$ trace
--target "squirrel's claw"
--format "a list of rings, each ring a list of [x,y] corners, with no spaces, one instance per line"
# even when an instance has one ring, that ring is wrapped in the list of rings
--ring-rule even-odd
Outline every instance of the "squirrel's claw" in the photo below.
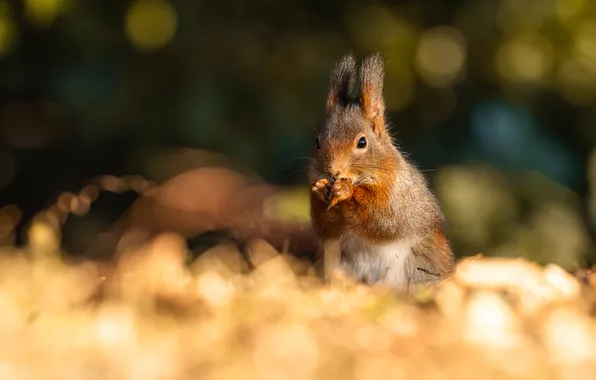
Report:
[[[329,206],[328,206],[327,210],[329,210],[339,203],[348,199],[352,196],[352,188],[350,180],[344,179],[335,182],[331,191],[330,196]]]
[[[340,199],[337,197],[332,197],[330,200],[329,204],[327,208],[327,211],[334,207],[335,206],[340,202]]]
[[[316,194],[319,199],[323,202],[328,202],[330,193],[331,191],[331,185],[327,179],[323,178],[313,182],[312,189],[311,189],[314,194]]]

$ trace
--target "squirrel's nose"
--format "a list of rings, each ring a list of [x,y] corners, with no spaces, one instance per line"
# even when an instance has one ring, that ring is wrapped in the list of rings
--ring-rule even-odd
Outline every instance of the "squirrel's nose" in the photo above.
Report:
[[[348,168],[345,161],[343,160],[334,159],[332,162],[328,163],[328,165],[326,169],[326,174],[331,178],[341,178],[347,174],[348,170]]]
[[[341,177],[341,171],[337,170],[328,170],[326,174],[328,175],[326,176],[333,178],[337,178]]]

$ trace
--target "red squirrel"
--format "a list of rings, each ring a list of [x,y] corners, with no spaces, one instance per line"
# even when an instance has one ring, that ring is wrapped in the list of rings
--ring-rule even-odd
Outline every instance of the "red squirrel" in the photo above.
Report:
[[[323,260],[326,274],[337,268],[357,280],[369,284],[380,282],[393,289],[410,289],[410,286],[422,283],[436,285],[454,272],[455,258],[446,234],[446,221],[438,203],[422,173],[397,148],[386,121],[383,95],[384,63],[379,52],[363,59],[360,69],[360,84],[357,99],[350,96],[358,75],[355,59],[350,52],[339,61],[332,72],[326,108],[326,119],[316,139],[317,153],[309,168],[312,185],[310,197],[310,209],[312,225],[325,248],[336,243],[335,255],[330,248],[325,249]]]

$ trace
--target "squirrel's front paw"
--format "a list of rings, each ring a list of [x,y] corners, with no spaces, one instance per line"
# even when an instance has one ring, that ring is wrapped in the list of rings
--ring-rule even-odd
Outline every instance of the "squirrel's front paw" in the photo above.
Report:
[[[352,185],[350,179],[340,179],[335,182],[331,191],[330,197],[330,201],[328,209],[330,209],[339,203],[348,199],[352,196]]]
[[[315,193],[320,200],[326,203],[328,202],[330,193],[332,188],[332,185],[325,177],[313,182],[312,188],[312,192]]]

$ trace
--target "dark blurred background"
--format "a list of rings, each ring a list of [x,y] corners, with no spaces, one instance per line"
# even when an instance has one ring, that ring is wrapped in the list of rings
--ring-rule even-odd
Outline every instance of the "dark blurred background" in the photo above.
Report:
[[[556,262],[570,269],[594,260],[596,157],[596,3],[585,0],[466,0],[336,1],[144,0],[120,1],[30,0],[0,2],[0,206],[17,205],[21,226],[65,190],[78,191],[89,179],[102,174],[140,174],[159,182],[208,159],[207,151],[227,155],[275,184],[307,190],[304,166],[314,144],[313,130],[322,119],[332,65],[348,50],[360,56],[379,50],[387,59],[385,90],[388,114],[400,143],[433,184],[448,217],[451,236],[458,255],[478,254],[527,257],[542,262]],[[87,217],[69,220],[64,237],[72,250],[84,249],[85,241],[116,219],[135,198],[135,194],[103,195]],[[295,192],[286,210],[297,219],[308,216],[306,190]]]

